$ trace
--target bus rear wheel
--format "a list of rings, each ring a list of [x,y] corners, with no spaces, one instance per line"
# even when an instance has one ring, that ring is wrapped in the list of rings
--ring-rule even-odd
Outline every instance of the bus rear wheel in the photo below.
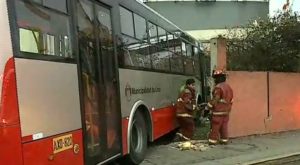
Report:
[[[143,116],[141,112],[139,111],[137,111],[133,119],[131,132],[130,133],[130,152],[128,156],[127,155],[127,160],[129,164],[140,164],[144,159],[146,154],[147,146],[147,135],[146,124]]]

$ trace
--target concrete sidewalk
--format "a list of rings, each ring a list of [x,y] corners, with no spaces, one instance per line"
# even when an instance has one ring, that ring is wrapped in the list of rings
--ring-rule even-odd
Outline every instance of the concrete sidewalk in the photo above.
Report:
[[[181,151],[176,148],[172,147],[172,144],[154,146],[150,147],[145,160],[141,165],[163,165],[176,164],[181,165],[185,164],[224,165],[247,164],[257,163],[258,162],[285,157],[297,154],[300,154],[300,129],[299,131],[295,131],[280,133],[264,135],[260,135],[231,139],[231,142],[227,145],[218,145],[205,151],[195,151],[191,150],[185,151]]]

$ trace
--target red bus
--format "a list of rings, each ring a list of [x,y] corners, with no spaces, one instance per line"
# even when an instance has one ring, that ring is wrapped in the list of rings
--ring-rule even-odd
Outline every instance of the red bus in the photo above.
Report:
[[[139,1],[131,0],[2,0],[0,4],[0,90],[0,163],[12,165],[43,165],[47,164],[60,165],[104,164],[122,156],[126,156],[126,160],[134,164],[138,164],[143,161],[147,147],[147,142],[152,141],[168,133],[176,128],[174,105],[178,95],[178,90],[187,78],[196,78],[198,86],[198,100],[201,100],[204,78],[201,63],[201,52],[199,43],[170,22]]]

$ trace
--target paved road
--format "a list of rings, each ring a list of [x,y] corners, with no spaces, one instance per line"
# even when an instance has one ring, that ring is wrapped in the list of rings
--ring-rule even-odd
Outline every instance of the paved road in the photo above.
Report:
[[[184,164],[191,165],[189,164],[198,165],[222,165],[245,164],[254,164],[263,160],[278,159],[286,155],[290,156],[291,154],[300,153],[300,147],[299,143],[300,135],[300,130],[298,131],[286,132],[273,134],[252,136],[233,139],[231,141],[228,145],[218,145],[205,151],[180,151],[172,146],[172,144],[155,145],[150,147],[149,148],[147,156],[145,160],[141,165],[180,165]],[[284,163],[288,165],[298,165],[300,164],[299,160],[295,161],[292,161]],[[282,162],[277,162],[277,164],[257,164],[260,165],[277,165],[282,164]]]
[[[295,155],[297,156],[293,156],[280,159],[269,161],[266,162],[253,164],[254,165],[299,165],[300,163],[300,155]]]

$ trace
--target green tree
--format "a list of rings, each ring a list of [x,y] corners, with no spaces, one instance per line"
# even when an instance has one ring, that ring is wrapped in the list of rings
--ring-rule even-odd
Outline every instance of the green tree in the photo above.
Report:
[[[233,70],[263,71],[293,72],[300,71],[300,27],[299,16],[295,13],[286,12],[284,13],[279,13],[275,16],[266,20],[260,19],[249,22],[246,26],[240,27],[244,30],[230,29],[228,29],[228,33],[226,37],[228,40],[227,44],[228,64],[228,69]]]

